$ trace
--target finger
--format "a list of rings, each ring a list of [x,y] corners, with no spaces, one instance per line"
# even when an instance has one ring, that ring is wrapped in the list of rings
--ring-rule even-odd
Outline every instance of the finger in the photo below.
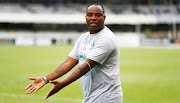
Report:
[[[45,98],[45,101],[48,97],[47,95]]]
[[[53,88],[51,89],[45,98],[46,100],[48,98],[59,91],[61,88],[60,86],[60,88],[55,84],[58,84],[58,81],[50,81],[51,84],[54,84]]]
[[[45,98],[46,99],[55,93],[55,91],[54,86],[49,92]]]
[[[35,80],[37,78],[35,77],[29,77],[30,80]]]
[[[51,90],[47,95],[45,98],[46,99],[50,97],[50,96],[54,94],[53,90]]]
[[[30,87],[29,90],[27,90],[26,94],[29,94],[30,92],[33,88],[34,87]]]
[[[34,91],[35,94],[39,89],[36,88]]]
[[[24,89],[26,90],[32,86],[32,84],[30,84]]]
[[[36,91],[36,88],[32,88],[29,92],[28,94],[31,94],[35,89]]]
[[[51,96],[53,94],[48,94],[45,98],[45,100]]]
[[[45,101],[50,95],[50,91],[45,98]]]

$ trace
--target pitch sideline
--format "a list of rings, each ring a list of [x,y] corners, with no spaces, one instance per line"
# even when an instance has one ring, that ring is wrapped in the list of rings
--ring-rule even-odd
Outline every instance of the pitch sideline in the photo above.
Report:
[[[36,96],[28,95],[22,95],[14,94],[4,93],[0,93],[0,96],[9,97],[18,98],[16,97],[23,98],[31,98],[35,99],[33,98],[40,99],[44,100],[45,97],[41,96],[37,96],[36,94]],[[56,97],[52,97],[48,99],[50,100],[63,101],[72,101],[70,102],[74,101],[72,102],[77,102],[81,103],[82,101],[82,99],[74,98],[68,98]]]

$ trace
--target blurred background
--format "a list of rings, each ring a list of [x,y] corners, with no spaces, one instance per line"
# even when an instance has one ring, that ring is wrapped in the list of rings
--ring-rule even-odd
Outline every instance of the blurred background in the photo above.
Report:
[[[90,4],[95,2],[102,4],[105,8],[105,12],[107,17],[105,23],[112,31],[114,31],[119,40],[120,46],[123,47],[179,47],[180,43],[180,0],[0,0],[0,45],[27,45],[25,46],[37,45],[46,46],[56,44],[56,45],[67,44],[74,44],[79,35],[87,31],[86,23],[85,21],[86,7]]]
[[[121,48],[120,51],[120,79],[122,83],[123,95],[123,103],[180,103],[179,92],[180,94],[180,62],[180,0],[0,0],[0,79],[0,103],[78,103],[82,103],[82,94],[79,79],[60,91],[47,100],[44,100],[44,98],[53,85],[48,84],[36,93],[27,96],[24,88],[31,82],[27,77],[41,77],[45,76],[65,60],[72,49],[75,42],[80,35],[87,32],[87,28],[85,18],[87,6],[93,3],[98,3],[104,6],[106,15],[105,25],[113,31],[117,37]],[[71,72],[70,72],[57,80],[61,80],[67,77]]]

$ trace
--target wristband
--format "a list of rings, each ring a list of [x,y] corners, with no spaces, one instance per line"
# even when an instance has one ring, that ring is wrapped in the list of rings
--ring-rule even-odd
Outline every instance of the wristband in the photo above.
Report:
[[[91,71],[91,69],[92,69],[90,65],[87,61],[83,61],[87,64],[88,64],[88,65]]]
[[[46,85],[48,83],[47,79],[44,75],[43,80],[44,78]]]

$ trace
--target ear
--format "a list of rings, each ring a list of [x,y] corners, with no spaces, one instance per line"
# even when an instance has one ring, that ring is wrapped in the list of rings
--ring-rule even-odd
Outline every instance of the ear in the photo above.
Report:
[[[104,21],[106,19],[106,15],[104,15]]]

